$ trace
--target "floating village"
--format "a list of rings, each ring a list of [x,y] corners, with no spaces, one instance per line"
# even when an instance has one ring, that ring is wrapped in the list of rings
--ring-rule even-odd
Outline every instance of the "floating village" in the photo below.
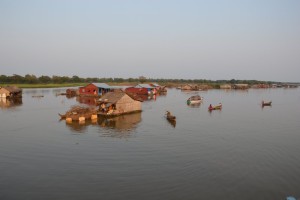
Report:
[[[113,118],[121,115],[142,112],[142,102],[150,98],[156,98],[156,96],[167,94],[167,86],[162,86],[156,83],[138,84],[135,86],[112,86],[105,83],[90,83],[82,87],[66,89],[66,93],[61,93],[56,95],[65,95],[68,97],[72,97],[76,96],[81,97],[87,97],[93,99],[93,106],[85,106],[77,105],[71,106],[67,112],[63,113],[58,113],[60,119],[64,120],[68,123],[78,123],[83,124],[88,120],[96,120],[100,117]],[[0,107],[8,107],[12,104],[17,105],[22,104],[22,89],[15,86],[7,86],[3,87],[0,87]],[[255,85],[241,84],[225,84],[220,86],[220,89],[231,90],[229,89],[242,90],[246,90],[252,88],[256,89],[265,88],[297,88],[299,85],[277,85],[259,84]],[[186,84],[176,88],[182,91],[199,91],[212,89],[207,85]],[[186,100],[186,105],[193,106],[198,105],[202,103],[204,98],[198,94],[190,97]],[[165,113],[165,117],[170,123],[175,124],[176,122],[176,117],[168,109]],[[210,104],[207,110],[211,112],[214,110],[221,110],[223,106],[222,103],[215,105]],[[262,100],[261,107],[273,105],[271,100]],[[35,95],[31,98],[42,98],[44,95]],[[88,104],[88,102],[79,102]]]

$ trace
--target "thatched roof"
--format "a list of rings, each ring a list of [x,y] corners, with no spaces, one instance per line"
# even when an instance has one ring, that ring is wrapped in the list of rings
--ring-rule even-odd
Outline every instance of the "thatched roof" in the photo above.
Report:
[[[115,103],[121,99],[124,95],[128,95],[124,92],[120,91],[115,91],[117,92],[109,92],[103,95],[99,100],[101,102],[105,102],[114,104]]]
[[[12,93],[17,93],[23,91],[21,89],[15,86],[4,86],[6,87],[1,87],[7,90]]]

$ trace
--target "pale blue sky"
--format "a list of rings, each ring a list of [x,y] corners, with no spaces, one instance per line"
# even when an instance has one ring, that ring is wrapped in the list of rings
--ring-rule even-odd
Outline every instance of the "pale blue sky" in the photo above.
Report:
[[[210,1],[176,0],[109,0],[105,1],[85,0],[0,0],[0,74],[10,75],[15,74],[24,75],[28,74],[43,75],[77,76],[84,77],[110,77],[135,78],[142,75],[151,78],[208,79],[212,80],[227,79],[248,79],[279,81],[291,81],[300,82],[300,0],[214,0]]]

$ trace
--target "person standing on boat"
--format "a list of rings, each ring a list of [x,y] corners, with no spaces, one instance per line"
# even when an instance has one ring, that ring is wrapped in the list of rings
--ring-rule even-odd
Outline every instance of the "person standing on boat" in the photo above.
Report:
[[[212,105],[210,103],[209,108],[210,110],[213,109]]]

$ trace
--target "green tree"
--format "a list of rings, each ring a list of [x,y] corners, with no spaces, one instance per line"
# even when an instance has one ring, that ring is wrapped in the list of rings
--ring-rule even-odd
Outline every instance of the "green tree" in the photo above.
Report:
[[[11,76],[11,82],[14,83],[24,83],[24,77],[21,76],[16,74],[13,74],[12,78]]]
[[[146,82],[146,77],[142,76],[139,77],[139,82],[142,83]]]
[[[24,78],[24,81],[25,83],[34,84],[38,83],[38,80],[36,76],[34,75],[26,74]]]
[[[81,81],[81,80],[78,76],[74,75],[73,77],[72,75],[71,81],[74,83],[80,83]]]
[[[10,81],[9,77],[8,77],[5,75],[1,75],[0,78],[0,83],[9,83],[10,82],[9,79]]]
[[[38,78],[38,81],[41,83],[48,84],[46,83],[51,83],[52,80],[51,79],[49,76],[42,76]]]

